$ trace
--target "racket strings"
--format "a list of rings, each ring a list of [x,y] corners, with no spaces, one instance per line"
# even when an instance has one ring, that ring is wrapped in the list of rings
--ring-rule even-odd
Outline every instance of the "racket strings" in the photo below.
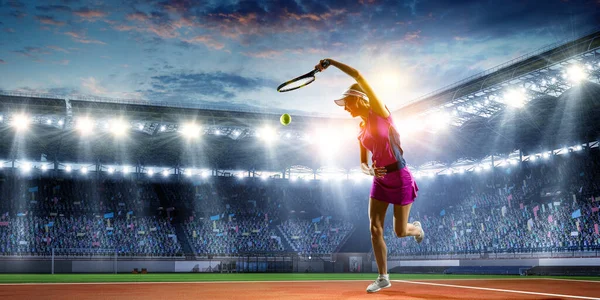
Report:
[[[315,80],[315,76],[309,76],[311,77],[301,78],[294,81],[287,82],[284,86],[280,88],[280,91],[287,91],[299,88],[308,84]]]

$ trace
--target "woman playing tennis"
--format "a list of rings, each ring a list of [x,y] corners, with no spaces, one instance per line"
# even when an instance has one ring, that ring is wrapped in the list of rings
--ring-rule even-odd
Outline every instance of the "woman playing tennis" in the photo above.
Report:
[[[400,142],[400,138],[388,109],[377,97],[367,82],[358,71],[349,66],[331,59],[321,60],[316,66],[320,71],[325,70],[328,62],[356,80],[344,94],[342,98],[334,101],[337,105],[342,106],[353,117],[361,117],[359,140],[361,165],[362,172],[374,177],[370,193],[369,211],[371,240],[380,277],[367,287],[367,292],[376,292],[391,285],[387,271],[387,248],[383,237],[384,221],[389,204],[394,204],[394,231],[398,237],[413,236],[419,244],[425,236],[420,222],[416,221],[411,224],[407,223],[412,204],[417,195],[418,187],[411,173],[406,166]],[[372,155],[372,166],[368,166],[367,149]]]

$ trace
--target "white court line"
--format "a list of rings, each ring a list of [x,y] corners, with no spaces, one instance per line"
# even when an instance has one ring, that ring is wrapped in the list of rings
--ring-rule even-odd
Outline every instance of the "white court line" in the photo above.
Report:
[[[524,294],[544,296],[562,297],[567,298],[581,299],[596,300],[600,300],[600,298],[589,297],[583,296],[579,296],[556,294],[546,293],[534,292],[500,289],[468,286],[456,285],[436,283],[426,282],[411,281],[399,280],[392,280],[390,281],[403,283],[416,284],[449,287],[467,289],[471,289],[489,291],[502,292],[509,293]]]
[[[0,286],[10,286],[33,285],[100,285],[145,284],[203,284],[226,283],[228,284],[235,283],[300,283],[304,282],[313,283],[320,282],[318,283],[329,282],[371,282],[374,280],[360,279],[338,280],[329,280],[325,279],[321,280],[282,280],[260,281],[249,280],[231,281],[171,281],[159,281],[155,282],[149,281],[115,282],[51,282],[29,283],[0,283]]]
[[[599,276],[599,280],[583,280],[571,279],[553,278],[538,278],[541,279],[549,280],[564,281],[583,282],[597,283],[600,284],[600,278]]]

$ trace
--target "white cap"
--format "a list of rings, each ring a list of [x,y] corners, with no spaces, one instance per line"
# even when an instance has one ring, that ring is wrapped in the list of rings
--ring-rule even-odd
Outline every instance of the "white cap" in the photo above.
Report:
[[[348,96],[356,96],[366,101],[370,101],[369,100],[366,94],[357,90],[353,89],[348,89],[345,93],[344,91],[343,97],[334,101],[337,105],[341,106],[345,106],[345,98]]]

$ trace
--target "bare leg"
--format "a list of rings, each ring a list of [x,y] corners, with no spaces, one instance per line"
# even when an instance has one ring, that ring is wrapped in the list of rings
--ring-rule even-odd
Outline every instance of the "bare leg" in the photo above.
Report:
[[[374,254],[378,268],[379,274],[383,275],[387,274],[387,248],[383,236],[384,222],[386,213],[389,203],[370,198],[369,211],[370,222],[371,240]]]
[[[418,236],[421,234],[421,230],[408,222],[408,220],[412,204],[413,203],[406,205],[402,206],[398,205],[394,205],[394,231],[398,237],[414,236]]]

